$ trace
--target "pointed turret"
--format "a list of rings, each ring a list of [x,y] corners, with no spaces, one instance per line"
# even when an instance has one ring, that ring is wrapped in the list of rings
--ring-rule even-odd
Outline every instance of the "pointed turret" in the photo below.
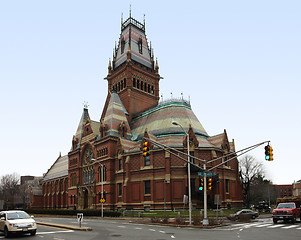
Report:
[[[83,112],[77,128],[76,133],[73,137],[72,143],[73,147],[73,150],[79,147],[84,131],[84,125],[88,122],[86,121],[90,121],[90,117],[88,112],[88,108],[86,104],[83,109]]]
[[[110,96],[110,98],[103,121],[102,121],[106,128],[105,136],[112,136],[125,138],[130,139],[132,135],[130,127],[126,117],[128,114],[124,106],[117,93],[113,92]]]

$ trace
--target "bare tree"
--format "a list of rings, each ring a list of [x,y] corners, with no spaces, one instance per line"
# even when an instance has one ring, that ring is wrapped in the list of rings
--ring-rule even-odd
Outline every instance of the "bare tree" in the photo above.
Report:
[[[20,178],[18,174],[14,173],[12,174],[8,174],[1,177],[0,184],[0,195],[3,200],[4,200],[5,208],[7,209],[10,207],[14,207],[14,205],[15,195],[17,194],[19,186],[19,180]]]
[[[264,173],[263,166],[261,163],[257,162],[253,156],[247,155],[244,158],[240,159],[239,164],[239,171],[241,182],[242,182],[243,190],[244,203],[246,207],[249,207],[250,203],[250,192],[251,186],[254,181],[259,178],[259,177],[264,178]]]

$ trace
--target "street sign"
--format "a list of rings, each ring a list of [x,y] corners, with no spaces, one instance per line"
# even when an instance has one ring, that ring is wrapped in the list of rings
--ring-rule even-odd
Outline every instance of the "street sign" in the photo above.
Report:
[[[83,220],[83,213],[77,213],[77,221],[79,222],[79,226],[81,229],[81,224]]]
[[[100,203],[105,203],[107,201],[103,198],[101,198],[100,201]]]
[[[83,220],[83,213],[77,213],[77,220],[78,222],[82,222]]]
[[[215,172],[207,172],[206,175],[207,177],[211,177],[215,176]],[[204,177],[204,172],[198,172],[198,176]]]

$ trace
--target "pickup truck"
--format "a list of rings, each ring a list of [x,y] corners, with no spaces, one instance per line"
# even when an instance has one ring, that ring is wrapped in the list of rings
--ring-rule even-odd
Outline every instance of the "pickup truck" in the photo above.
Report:
[[[298,203],[299,206],[297,206],[295,202],[281,202],[283,203],[279,203],[276,209],[274,209],[272,213],[273,221],[276,224],[278,220],[282,220],[285,222],[290,221],[288,220],[292,221],[293,225],[296,221],[296,218],[300,218],[300,206]],[[301,219],[300,220],[301,222]]]

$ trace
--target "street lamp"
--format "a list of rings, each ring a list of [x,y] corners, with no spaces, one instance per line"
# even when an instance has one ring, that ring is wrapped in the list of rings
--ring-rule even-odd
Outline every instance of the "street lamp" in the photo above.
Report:
[[[188,168],[188,194],[189,210],[189,222],[190,226],[192,224],[192,220],[191,213],[192,209],[191,194],[191,189],[190,172],[190,158],[189,141],[189,134],[187,130],[187,132],[183,129],[182,125],[177,122],[173,120],[172,123],[174,125],[180,126],[182,130],[183,130],[186,135],[187,139],[187,150],[188,156],[187,154]]]
[[[103,180],[104,182],[103,175],[104,165],[99,162],[100,163],[98,163],[100,167],[101,165],[101,187],[102,185],[101,194],[101,199],[103,199]],[[101,216],[103,219],[103,201],[101,201]],[[94,157],[93,159],[90,160],[95,161]]]
[[[103,168],[104,170],[104,165],[100,163],[99,164],[101,167],[101,184],[102,188],[101,193],[101,199],[103,199],[103,186],[104,177],[103,175],[104,173]],[[101,216],[103,219],[103,200],[101,202]]]

